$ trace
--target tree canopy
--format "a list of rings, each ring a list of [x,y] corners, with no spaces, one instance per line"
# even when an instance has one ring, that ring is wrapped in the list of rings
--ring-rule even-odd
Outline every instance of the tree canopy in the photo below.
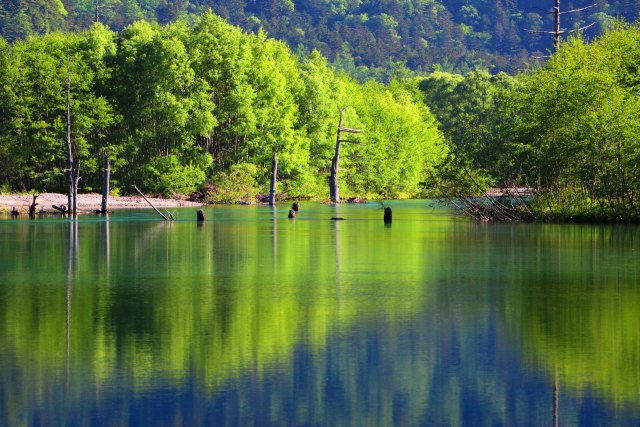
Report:
[[[132,184],[142,185],[148,192],[166,194],[189,193],[220,182],[240,169],[252,192],[266,194],[272,154],[278,152],[281,193],[291,196],[322,197],[328,192],[327,181],[340,108],[350,105],[346,124],[364,129],[367,146],[344,150],[344,194],[393,197],[419,194],[421,180],[443,157],[445,149],[434,120],[412,87],[398,83],[387,86],[377,83],[359,84],[350,77],[335,72],[317,51],[300,61],[284,43],[269,38],[263,33],[246,33],[209,11],[190,24],[183,20],[163,26],[141,20],[116,33],[99,23],[80,33],[55,32],[0,46],[0,83],[2,87],[0,134],[0,184],[13,190],[61,191],[64,187],[65,161],[63,145],[66,129],[66,52],[69,47],[71,68],[72,128],[74,150],[81,164],[80,192],[100,189],[100,160],[105,152],[111,160],[114,191],[127,192]]]
[[[373,76],[388,81],[400,70],[426,72],[434,70],[465,73],[477,69],[513,72],[525,70],[534,55],[544,55],[552,46],[552,39],[534,31],[553,30],[553,1],[547,0],[316,0],[205,0],[198,1],[138,0],[73,0],[69,2],[34,0],[13,0],[0,3],[0,35],[12,42],[30,35],[65,29],[82,30],[90,28],[97,20],[117,32],[142,19],[165,24],[181,19],[192,21],[209,9],[235,25],[254,33],[264,30],[272,37],[284,41],[297,53],[306,56],[316,49],[340,68],[362,78]],[[593,23],[588,35],[593,37],[610,27],[617,17],[632,21],[637,18],[640,6],[637,1],[600,2],[580,13],[563,15],[563,27],[569,30]],[[582,8],[595,3],[587,0],[574,0],[562,3],[563,10]]]
[[[484,185],[512,185],[533,188],[535,196],[530,206],[541,217],[622,221],[640,219],[639,187],[640,123],[637,114],[640,109],[638,62],[640,49],[640,26],[618,23],[616,27],[590,43],[579,37],[571,39],[543,66],[512,78],[476,72],[463,77],[444,74],[431,75],[420,82],[427,103],[433,110],[452,148],[447,167],[442,168],[450,174],[444,177],[450,185],[465,181],[462,175],[472,179],[459,191],[471,193]]]

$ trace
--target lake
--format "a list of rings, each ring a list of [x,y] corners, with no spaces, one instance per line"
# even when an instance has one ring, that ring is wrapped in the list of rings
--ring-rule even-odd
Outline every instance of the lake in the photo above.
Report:
[[[318,425],[322,426],[435,425],[640,425],[640,226],[608,225],[478,224],[425,201],[391,202],[394,223],[385,226],[379,204],[333,206],[304,202],[296,220],[287,219],[288,206],[217,206],[204,208],[208,221],[197,224],[195,209],[179,209],[177,222],[159,222],[154,211],[119,211],[109,217],[82,216],[74,222],[58,218],[0,220],[0,425]]]

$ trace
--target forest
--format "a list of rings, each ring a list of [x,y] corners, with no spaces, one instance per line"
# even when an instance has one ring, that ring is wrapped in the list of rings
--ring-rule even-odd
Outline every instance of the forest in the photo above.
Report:
[[[254,34],[262,30],[271,37],[283,41],[300,57],[305,57],[317,50],[339,69],[363,80],[371,76],[387,82],[397,75],[438,71],[465,73],[474,70],[504,71],[511,74],[526,70],[534,61],[532,57],[545,55],[552,46],[552,40],[537,31],[554,30],[553,0],[232,0],[0,0],[0,35],[9,42],[58,30],[83,31],[99,21],[118,33],[139,20],[166,24],[181,19],[192,22],[209,9],[232,24]],[[623,0],[595,2],[588,0],[562,0],[562,11],[592,6],[577,13],[562,15],[562,27],[568,30],[593,24],[586,35],[592,39],[614,25],[616,19],[635,20],[640,10],[640,0]]]
[[[589,44],[579,37],[568,39],[544,66],[513,77],[503,74],[493,75],[480,71],[462,76],[436,72],[418,82],[427,103],[437,118],[450,148],[449,156],[439,167],[440,186],[450,195],[455,197],[482,193],[489,187],[526,187],[533,191],[531,200],[516,207],[527,210],[516,212],[516,218],[567,220],[636,221],[640,219],[640,98],[640,26],[618,22],[616,27]]]
[[[362,129],[361,145],[343,144],[340,163],[342,195],[389,197],[414,196],[423,192],[425,177],[431,176],[447,149],[434,120],[415,85],[397,81],[387,85],[370,81],[362,85],[345,75],[334,71],[317,51],[300,62],[284,43],[267,38],[264,33],[249,34],[208,11],[191,24],[181,21],[163,26],[139,20],[117,34],[100,23],[76,33],[54,32],[0,45],[0,184],[8,191],[66,192],[66,114],[67,58],[69,54],[73,156],[80,169],[79,192],[100,191],[104,158],[110,159],[113,193],[130,193],[134,184],[148,192],[167,196],[204,191],[212,201],[253,200],[258,193],[267,193],[273,153],[278,155],[279,196],[303,198],[326,196],[340,110],[347,105],[343,126]]]
[[[278,155],[278,197],[328,199],[330,172],[340,111],[346,107],[344,127],[362,130],[357,143],[342,145],[340,185],[344,197],[390,198],[439,196],[452,200],[485,193],[488,188],[526,188],[526,198],[505,201],[516,213],[508,219],[640,221],[640,119],[636,116],[640,108],[640,25],[611,20],[600,35],[573,34],[548,58],[522,72],[510,74],[482,68],[458,74],[441,69],[428,73],[395,71],[385,82],[347,72],[338,62],[331,62],[319,49],[301,53],[259,29],[255,32],[236,26],[210,10],[198,16],[191,14],[168,24],[139,20],[116,31],[101,22],[72,32],[58,31],[0,42],[0,185],[3,191],[66,192],[67,166],[65,150],[67,64],[70,68],[73,154],[80,167],[80,192],[100,191],[105,159],[112,165],[112,194],[129,193],[134,184],[155,195],[194,194],[211,202],[249,201],[268,193],[272,157]]]

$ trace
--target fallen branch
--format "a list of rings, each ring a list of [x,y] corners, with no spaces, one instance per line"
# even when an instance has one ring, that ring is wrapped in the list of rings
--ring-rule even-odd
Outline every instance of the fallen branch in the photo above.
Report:
[[[166,209],[164,209],[165,213],[169,216],[172,221],[176,220],[174,216],[176,211],[171,212]]]
[[[132,185],[132,186],[143,198],[163,219],[163,220],[168,221],[168,218],[157,209],[146,197],[138,188],[136,185]]]

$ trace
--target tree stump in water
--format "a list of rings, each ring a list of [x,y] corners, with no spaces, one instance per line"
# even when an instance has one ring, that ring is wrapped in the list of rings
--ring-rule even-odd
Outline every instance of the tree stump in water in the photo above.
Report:
[[[385,207],[384,212],[384,223],[391,223],[392,221],[392,211],[390,207]]]
[[[58,206],[56,205],[52,205],[52,208],[59,212],[63,214],[66,214],[67,212],[67,206],[63,205]]]
[[[291,219],[292,219],[296,217],[296,213],[295,210],[291,209],[290,211],[289,209],[288,218]]]
[[[300,208],[299,202],[294,202],[291,209],[296,212],[298,212]]]
[[[13,207],[11,212],[10,213],[11,216],[17,216],[21,213],[14,207]]]
[[[198,210],[197,213],[197,220],[198,222],[202,222],[206,220],[206,218],[203,210]]]
[[[33,199],[32,203],[29,208],[29,217],[33,219],[34,218],[35,218],[36,211],[36,207],[38,204],[36,202],[38,195],[33,195]]]

